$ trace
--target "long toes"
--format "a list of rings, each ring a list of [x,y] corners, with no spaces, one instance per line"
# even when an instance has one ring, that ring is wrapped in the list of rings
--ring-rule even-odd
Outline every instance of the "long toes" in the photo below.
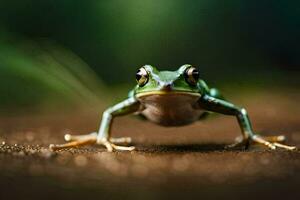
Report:
[[[103,145],[105,146],[108,152],[112,152],[113,150],[130,151],[134,150],[136,148],[132,146],[128,146],[130,147],[127,146],[119,146],[113,143],[112,141],[115,140],[122,140],[120,141],[124,142],[124,139],[128,141],[128,138],[110,138],[110,140],[108,140],[104,138],[105,139],[99,139],[97,142],[98,144]]]
[[[297,147],[295,146],[290,146],[282,144],[275,142],[276,143],[272,143],[276,146],[284,149],[294,151],[292,150],[297,150]]]
[[[280,135],[278,136],[260,136],[265,140],[266,140],[270,142],[283,142],[287,139],[286,138],[284,135]]]
[[[132,143],[132,139],[129,137],[124,137],[120,138],[110,138],[110,142],[117,144],[128,144]]]
[[[282,135],[278,135],[280,136],[277,136],[277,142],[282,142],[286,141],[286,136]]]
[[[128,147],[124,146],[120,146],[112,144],[112,146],[115,150],[128,151],[132,151],[136,148],[133,146]]]
[[[125,137],[121,139],[123,140],[123,142],[128,144],[132,143],[132,141],[131,137]]]
[[[287,139],[286,138],[284,135],[274,136],[262,136],[254,135],[256,136],[252,137],[253,142],[264,145],[273,150],[277,149],[278,148],[287,149],[285,150],[290,150],[292,151],[297,149],[298,148],[294,146],[290,146],[282,144],[279,142],[283,142]]]
[[[50,150],[54,151],[64,149],[75,147],[76,146],[71,146],[68,144],[50,144],[49,147]]]
[[[83,135],[77,135],[65,134],[64,139],[67,141],[80,141],[91,140],[95,140],[96,142],[97,134],[96,132],[92,132],[94,133]]]

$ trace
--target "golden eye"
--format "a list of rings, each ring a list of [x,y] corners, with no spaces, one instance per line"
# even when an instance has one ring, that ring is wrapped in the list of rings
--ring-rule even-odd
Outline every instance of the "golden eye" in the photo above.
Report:
[[[143,67],[139,69],[136,74],[136,80],[139,86],[141,87],[143,86],[148,82],[149,78],[148,72],[147,72],[145,68],[143,68]]]
[[[184,73],[184,75],[186,82],[193,86],[196,86],[199,79],[199,72],[196,68],[192,67],[190,67],[186,69]]]

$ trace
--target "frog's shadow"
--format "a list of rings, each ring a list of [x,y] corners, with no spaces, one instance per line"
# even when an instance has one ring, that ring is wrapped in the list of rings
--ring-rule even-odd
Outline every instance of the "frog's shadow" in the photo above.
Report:
[[[138,151],[139,150],[147,152],[160,152],[177,153],[196,152],[205,152],[224,151],[232,152],[235,151],[241,151],[246,149],[242,147],[236,148],[227,148],[228,144],[210,143],[206,143],[204,144],[168,144],[156,145],[144,147],[138,147]]]

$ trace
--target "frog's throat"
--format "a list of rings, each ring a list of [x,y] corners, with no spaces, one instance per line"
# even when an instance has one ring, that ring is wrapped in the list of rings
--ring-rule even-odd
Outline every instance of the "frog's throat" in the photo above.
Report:
[[[136,94],[137,99],[138,98],[146,96],[155,95],[184,95],[200,97],[202,95],[199,93],[183,91],[149,91],[147,92],[143,92]]]

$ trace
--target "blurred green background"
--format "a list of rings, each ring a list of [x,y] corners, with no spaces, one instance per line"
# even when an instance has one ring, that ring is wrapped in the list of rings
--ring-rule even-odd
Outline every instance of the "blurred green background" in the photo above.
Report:
[[[66,108],[78,105],[101,104],[122,98],[135,83],[135,71],[144,64],[151,64],[161,69],[175,70],[183,64],[189,63],[199,67],[202,77],[208,84],[221,88],[232,88],[233,93],[239,87],[250,88],[282,87],[298,89],[300,69],[299,45],[300,39],[300,3],[296,1],[286,1],[230,0],[226,1],[208,0],[195,1],[166,0],[162,1],[154,0],[114,0],[106,1],[92,0],[88,1],[70,0],[47,0],[43,1],[31,0],[1,0],[0,6],[0,113],[8,113],[45,108]]]

